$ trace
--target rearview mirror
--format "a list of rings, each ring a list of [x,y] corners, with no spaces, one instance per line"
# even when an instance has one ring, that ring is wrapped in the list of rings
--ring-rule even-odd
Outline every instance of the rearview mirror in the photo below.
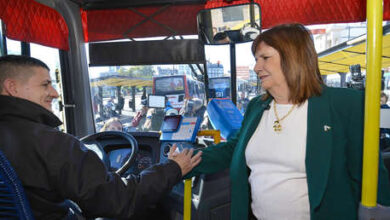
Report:
[[[253,41],[261,31],[261,15],[260,6],[254,2],[246,4],[230,6],[219,8],[201,10],[197,15],[199,39],[201,39],[206,44],[223,44]]]

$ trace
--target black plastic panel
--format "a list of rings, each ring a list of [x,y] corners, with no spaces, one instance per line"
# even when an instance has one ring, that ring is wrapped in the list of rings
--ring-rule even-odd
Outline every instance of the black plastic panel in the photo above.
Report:
[[[186,40],[169,40],[147,41],[116,42],[106,43],[91,43],[89,46],[90,62],[90,66],[109,66],[132,65],[147,65],[170,64],[188,64],[205,63],[204,45],[198,40],[188,39]]]
[[[205,4],[207,0],[70,0],[77,3],[85,10],[107,9],[123,8],[139,6],[152,6],[156,5],[173,4]]]

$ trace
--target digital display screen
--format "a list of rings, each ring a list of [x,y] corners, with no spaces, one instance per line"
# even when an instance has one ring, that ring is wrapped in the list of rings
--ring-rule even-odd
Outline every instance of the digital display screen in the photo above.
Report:
[[[184,92],[184,77],[182,76],[169,76],[167,77],[155,78],[155,84],[154,86],[155,90],[155,94],[163,95],[164,94],[176,93],[182,91]]]
[[[229,98],[230,96],[230,78],[228,77],[219,77],[217,78],[210,78],[209,81],[209,94],[210,98]]]
[[[228,77],[220,77],[218,78],[210,78],[209,81],[209,88],[211,89],[226,88],[230,88],[230,78]]]
[[[149,95],[148,98],[148,104],[150,108],[165,108],[165,96],[153,95]]]
[[[181,120],[181,115],[175,115],[173,116],[165,116],[164,120],[162,124],[161,131],[164,132],[173,132],[177,131],[178,128]]]
[[[111,168],[115,169],[116,170],[120,168],[130,156],[131,154],[131,149],[127,148],[123,148],[125,149],[119,149],[111,151],[108,156],[109,156],[109,159]]]

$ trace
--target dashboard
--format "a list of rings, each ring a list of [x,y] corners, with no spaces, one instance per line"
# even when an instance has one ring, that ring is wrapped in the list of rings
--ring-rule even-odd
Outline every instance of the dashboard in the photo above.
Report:
[[[153,165],[154,163],[153,156],[152,152],[149,151],[144,149],[139,149],[138,153],[137,153],[134,165],[125,173],[126,175],[131,174],[138,174],[145,169]],[[114,171],[120,168],[127,160],[130,157],[131,153],[131,148],[119,148],[121,149],[116,149],[108,152],[109,164],[109,170]]]
[[[157,163],[166,161],[167,159],[170,146],[174,143],[178,144],[178,149],[189,148],[201,148],[209,146],[210,142],[203,139],[195,144],[190,144],[186,142],[174,142],[164,141],[160,142],[160,134],[151,132],[131,132],[132,137],[117,132],[113,133],[105,133],[103,136],[98,133],[90,139],[85,139],[83,142],[86,148],[95,152],[104,163],[109,170],[116,171],[124,165],[129,158],[132,152],[132,146],[138,146],[138,152],[135,156],[133,163],[126,172],[121,174],[123,178],[131,174],[136,175],[151,166]],[[214,216],[219,219],[227,219],[230,212],[230,190],[229,171],[226,170],[221,173],[197,177],[193,183],[192,190],[193,195],[198,199],[196,204],[200,207],[194,211],[195,219],[205,219],[210,216]],[[164,199],[156,205],[148,207],[142,212],[139,212],[133,219],[177,219],[182,218],[184,194],[183,195],[184,186],[182,181],[173,188],[173,190]]]
[[[132,147],[127,140],[117,135],[106,135],[84,142],[85,147],[95,152],[104,163],[109,170],[114,172],[124,165],[131,155],[132,151]],[[129,132],[135,139],[136,143],[138,146],[138,152],[136,153],[134,162],[126,172],[121,175],[126,176],[130,174],[134,174],[137,175],[145,169],[155,164],[160,162],[160,134],[156,132]]]

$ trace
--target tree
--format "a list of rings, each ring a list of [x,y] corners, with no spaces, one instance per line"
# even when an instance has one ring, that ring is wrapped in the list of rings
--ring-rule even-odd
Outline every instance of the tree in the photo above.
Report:
[[[154,73],[153,67],[148,65],[149,66],[139,66],[133,67],[129,69],[130,74],[135,77],[138,78],[142,78],[151,79],[153,76],[153,71]]]

